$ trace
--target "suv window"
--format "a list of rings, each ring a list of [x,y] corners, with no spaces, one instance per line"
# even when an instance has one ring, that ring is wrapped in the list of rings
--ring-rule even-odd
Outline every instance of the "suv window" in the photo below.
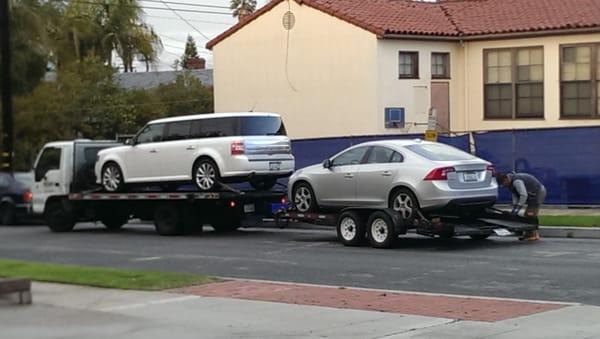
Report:
[[[366,147],[359,147],[347,151],[334,158],[331,165],[336,166],[353,165],[360,164],[365,155],[368,148]]]
[[[242,117],[232,117],[214,118],[200,119],[193,121],[191,129],[191,138],[219,137],[240,136],[257,136],[286,135],[285,127],[281,119],[275,116],[244,116]]]
[[[51,148],[45,148],[41,155],[39,160],[35,169],[35,181],[37,182],[41,181],[48,171],[58,169],[60,169],[61,153],[61,149],[57,148],[49,147]]]
[[[167,123],[166,130],[164,141],[183,140],[188,139],[190,135],[191,121],[183,121],[179,122]]]
[[[151,124],[153,125],[148,125],[140,132],[136,138],[136,142],[139,144],[145,143],[158,142],[162,141],[163,136],[164,124]]]
[[[390,149],[385,147],[376,146],[372,148],[366,163],[371,164],[382,163],[386,163],[393,162],[392,159],[394,155],[395,154],[399,154]]]

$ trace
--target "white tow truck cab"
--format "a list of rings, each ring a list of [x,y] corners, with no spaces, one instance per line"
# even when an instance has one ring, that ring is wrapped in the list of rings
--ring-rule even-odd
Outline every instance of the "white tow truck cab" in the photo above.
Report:
[[[255,191],[245,192],[232,189],[226,191],[212,192],[179,191],[173,192],[153,191],[150,187],[131,192],[117,193],[103,193],[97,184],[94,169],[99,151],[107,148],[121,146],[122,142],[110,141],[75,140],[46,143],[40,152],[34,165],[33,208],[34,214],[43,215],[49,228],[57,233],[71,231],[78,222],[102,222],[107,229],[118,230],[132,218],[147,220],[153,220],[157,232],[162,235],[178,235],[189,229],[201,230],[204,224],[211,224],[215,230],[222,231],[232,230],[241,226],[242,221],[245,217],[271,213],[272,205],[280,205],[285,198],[285,192],[270,191],[260,192]]]

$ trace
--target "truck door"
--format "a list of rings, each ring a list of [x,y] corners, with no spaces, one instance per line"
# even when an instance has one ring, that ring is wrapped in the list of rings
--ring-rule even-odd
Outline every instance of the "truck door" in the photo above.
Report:
[[[63,149],[59,147],[54,147],[50,146],[43,149],[35,166],[34,173],[33,202],[33,211],[37,214],[42,214],[44,211],[45,203],[49,197],[63,195],[69,193],[65,191],[66,184],[63,182],[63,176],[61,172],[61,166],[63,155]]]

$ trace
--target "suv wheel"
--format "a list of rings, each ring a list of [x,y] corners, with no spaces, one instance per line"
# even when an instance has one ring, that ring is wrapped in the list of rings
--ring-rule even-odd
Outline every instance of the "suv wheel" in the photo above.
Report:
[[[124,185],[123,182],[123,177],[122,172],[120,168],[117,164],[113,162],[109,162],[103,166],[101,174],[102,184],[105,191],[110,192],[117,192],[121,191]]]
[[[219,170],[216,164],[212,160],[208,159],[200,159],[195,165],[193,170],[193,174],[194,182],[200,191],[211,191],[219,184],[220,178]]]
[[[313,191],[311,187],[308,183],[302,182],[294,186],[293,195],[293,205],[298,211],[303,213],[312,212],[317,209],[317,204],[315,196]]]

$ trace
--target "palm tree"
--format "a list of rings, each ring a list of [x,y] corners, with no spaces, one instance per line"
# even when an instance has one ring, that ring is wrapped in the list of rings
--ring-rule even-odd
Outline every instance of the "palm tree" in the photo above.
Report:
[[[253,13],[256,9],[257,4],[256,0],[231,0],[230,5],[230,9],[233,10],[232,15],[240,20],[249,15]]]

